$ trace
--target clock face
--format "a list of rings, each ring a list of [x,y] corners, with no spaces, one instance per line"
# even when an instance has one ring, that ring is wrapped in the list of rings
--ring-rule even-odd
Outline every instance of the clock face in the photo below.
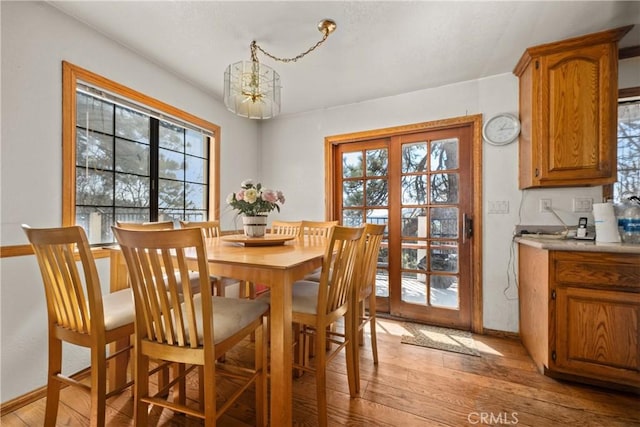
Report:
[[[490,119],[485,124],[483,131],[483,136],[488,143],[495,145],[505,145],[514,141],[518,136],[520,132],[520,124],[518,119],[514,116],[510,114],[500,114]]]

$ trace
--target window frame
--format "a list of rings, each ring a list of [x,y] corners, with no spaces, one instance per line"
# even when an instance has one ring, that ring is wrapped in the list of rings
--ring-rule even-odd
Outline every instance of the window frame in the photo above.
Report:
[[[639,87],[635,87],[619,89],[618,97],[618,101],[623,99],[636,97],[640,95],[640,85]],[[614,184],[608,184],[603,186],[603,200],[611,200],[615,202],[619,202],[614,199]],[[616,171],[617,169],[617,155],[616,157]],[[616,183],[617,181],[617,171],[616,173]],[[616,139],[616,148],[617,146],[617,137]],[[618,125],[616,122],[616,129]],[[615,110],[617,111],[618,106]]]
[[[208,185],[208,196],[209,200],[208,213],[209,220],[218,220],[220,212],[220,173],[219,169],[220,147],[220,127],[184,111],[82,68],[63,60],[62,125],[62,174],[62,226],[68,226],[75,225],[76,212],[76,89],[78,81],[80,81],[153,110],[192,124],[212,133],[209,149]]]

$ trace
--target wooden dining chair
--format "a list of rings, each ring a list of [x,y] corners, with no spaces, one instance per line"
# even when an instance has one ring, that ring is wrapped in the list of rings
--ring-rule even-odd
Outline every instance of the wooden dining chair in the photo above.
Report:
[[[134,409],[135,425],[147,426],[149,405],[155,405],[203,419],[206,427],[214,426],[220,418],[248,388],[255,384],[255,406],[257,425],[265,426],[267,418],[267,380],[266,363],[267,343],[263,328],[264,318],[268,315],[269,305],[262,301],[212,296],[205,242],[202,231],[194,228],[153,231],[133,231],[114,227],[114,234],[124,254],[131,277],[136,312],[135,345],[135,400]],[[199,368],[200,406],[189,405],[182,390],[171,401],[150,393],[147,373],[150,359],[169,361]],[[251,333],[255,333],[255,350],[253,366],[249,368],[237,366],[230,363],[218,364],[215,360],[248,337]],[[180,285],[175,276],[162,273],[177,270],[185,284],[191,270],[197,272],[202,292],[195,295],[188,286],[182,286],[183,303],[177,297]],[[217,397],[224,391],[216,387],[216,377],[220,375],[230,376],[236,388],[218,404]],[[175,378],[169,385],[182,387],[180,378]],[[186,373],[189,369],[182,369],[180,373]]]
[[[338,345],[329,352],[316,351],[313,367],[307,355],[299,355],[296,359],[300,362],[294,368],[315,373],[318,417],[319,426],[326,426],[328,421],[326,389],[326,365],[344,348],[346,352],[347,374],[349,381],[350,396],[355,397],[356,393],[353,361],[355,352],[353,334],[354,329],[352,324],[353,318],[350,314],[353,283],[360,239],[363,233],[364,227],[355,228],[338,226],[333,226],[327,237],[328,241],[322,267],[321,280],[317,282],[304,280],[296,282],[293,287],[292,304],[292,321],[299,326],[300,335],[298,341],[303,344],[298,346],[298,351],[309,348],[308,341],[313,335],[316,349],[323,348],[327,339]],[[345,326],[343,334],[330,331],[329,327],[340,319],[344,318]]]
[[[302,221],[272,221],[270,229],[270,234],[279,235],[294,236],[299,237],[302,225]]]
[[[61,385],[73,385],[90,393],[90,426],[104,426],[106,399],[124,390],[131,382],[107,392],[107,361],[131,349],[127,347],[107,357],[106,346],[117,341],[128,341],[134,332],[134,304],[131,288],[103,295],[94,259],[84,230],[78,226],[55,228],[35,229],[23,224],[24,231],[35,253],[42,277],[46,298],[48,322],[48,360],[47,393],[44,426],[54,426],[56,422]],[[63,341],[90,349],[91,369],[91,383],[90,387],[62,374],[62,355]]]
[[[222,297],[226,296],[226,289],[232,286],[237,286],[239,291],[238,292],[240,298],[245,298],[250,295],[251,291],[247,291],[247,285],[242,281],[235,279],[211,275],[210,277],[215,290],[215,294]],[[180,221],[181,228],[201,228],[206,238],[212,238],[221,236],[220,226],[220,222],[216,220],[208,221],[184,221]]]
[[[351,313],[354,318],[352,324],[354,328],[353,335],[355,351],[354,367],[356,391],[360,390],[359,354],[358,347],[364,343],[364,328],[368,323],[370,328],[370,338],[374,364],[378,364],[377,340],[376,331],[376,294],[375,289],[378,257],[386,225],[366,223],[360,246],[353,289],[354,295],[352,299]],[[368,312],[365,308],[368,303]]]

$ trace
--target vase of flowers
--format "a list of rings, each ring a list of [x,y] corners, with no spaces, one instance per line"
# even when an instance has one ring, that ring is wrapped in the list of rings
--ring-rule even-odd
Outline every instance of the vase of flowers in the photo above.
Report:
[[[251,180],[246,180],[241,183],[241,190],[230,194],[227,198],[227,203],[240,214],[243,214],[243,226],[246,237],[262,237],[265,233],[267,222],[267,215],[274,210],[280,211],[280,205],[285,203],[285,199],[283,193],[278,190],[265,189],[261,183],[255,183]]]

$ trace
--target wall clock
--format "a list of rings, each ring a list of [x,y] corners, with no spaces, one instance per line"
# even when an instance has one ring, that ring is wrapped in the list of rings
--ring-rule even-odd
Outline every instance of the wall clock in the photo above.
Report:
[[[506,145],[516,140],[520,132],[521,127],[519,119],[514,115],[507,113],[500,113],[490,118],[483,126],[483,137],[487,143],[498,146]]]

